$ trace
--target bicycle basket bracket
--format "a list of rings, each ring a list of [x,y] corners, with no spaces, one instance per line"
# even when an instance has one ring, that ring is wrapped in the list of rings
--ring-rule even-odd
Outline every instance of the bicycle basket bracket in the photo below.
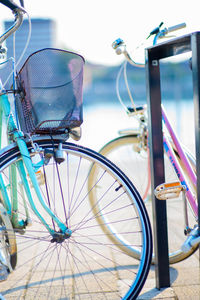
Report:
[[[84,60],[82,56],[68,51],[50,48],[45,48],[30,55],[17,75],[17,83],[20,93],[18,97],[16,97],[16,104],[20,125],[23,132],[31,134],[59,134],[65,131],[65,130],[80,126],[83,120],[82,113],[82,97],[83,75],[83,70]]]

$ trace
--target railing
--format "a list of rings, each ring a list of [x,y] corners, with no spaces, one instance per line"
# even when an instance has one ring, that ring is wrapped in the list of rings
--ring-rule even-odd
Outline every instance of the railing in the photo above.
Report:
[[[163,150],[162,122],[161,111],[161,97],[160,74],[159,60],[165,58],[192,51],[192,67],[193,93],[195,117],[195,133],[196,155],[197,188],[198,208],[198,224],[200,229],[200,32],[195,32],[190,34],[180,37],[146,49],[146,62],[147,96],[148,106],[149,128],[149,139],[151,151],[151,162],[152,191],[154,191],[155,187],[164,182],[165,182],[164,173]],[[170,284],[168,250],[167,215],[166,206],[166,201],[159,201],[153,194],[153,212],[155,221],[153,227],[155,239],[155,260],[156,286],[158,289],[170,286]]]

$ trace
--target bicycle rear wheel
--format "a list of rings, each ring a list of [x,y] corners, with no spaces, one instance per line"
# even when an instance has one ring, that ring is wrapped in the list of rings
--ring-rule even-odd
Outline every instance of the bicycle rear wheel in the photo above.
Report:
[[[139,136],[134,134],[131,135],[119,136],[106,144],[100,151],[100,153],[116,164],[130,179],[133,183],[143,199],[152,224],[152,216],[152,211],[150,175],[150,161],[148,155],[148,151],[142,147],[141,148]],[[185,253],[181,250],[181,246],[186,239],[184,232],[183,205],[181,195],[179,198],[167,200],[168,222],[169,250],[169,260],[170,264],[176,263],[186,258],[195,252],[198,246]],[[166,154],[165,157],[165,176],[166,182],[178,181],[178,178]],[[109,228],[102,218],[100,225],[101,225],[104,232],[111,233],[111,229],[116,235],[108,235],[120,246],[120,240],[117,234],[117,229]],[[90,201],[92,208],[98,206],[97,200],[99,191],[101,188],[101,183],[99,183],[89,196]],[[93,166],[90,172],[89,181],[89,190],[98,176],[98,166]],[[136,248],[133,246],[123,250],[138,260],[140,258],[140,254]],[[196,223],[195,217],[188,209],[188,214],[191,227],[193,228]],[[179,160],[178,154],[177,159]]]
[[[72,299],[136,299],[144,284],[148,273],[152,255],[151,229],[147,213],[142,200],[137,191],[128,179],[115,165],[99,154],[86,148],[69,143],[63,143],[63,149],[66,160],[58,165],[52,157],[47,164],[42,166],[40,177],[41,184],[40,188],[46,203],[58,218],[72,230],[71,236],[66,240],[55,241],[40,221],[31,213],[32,226],[26,228],[23,233],[15,230],[18,249],[18,263],[13,274],[9,276],[7,281],[0,285],[0,290],[4,296],[27,299]],[[126,241],[124,247],[128,247],[134,243],[141,256],[139,261],[129,256],[108,238],[107,234],[102,231],[98,221],[102,216],[109,227],[117,226],[121,239]],[[5,180],[8,176],[9,166],[14,164],[21,159],[18,148],[13,146],[10,150],[3,153],[0,158],[0,168]],[[36,140],[41,152],[36,154],[29,143],[28,148],[35,163],[45,156],[45,151],[49,153],[58,148],[60,140]],[[98,199],[101,208],[94,214],[89,204],[89,195],[100,180],[102,184],[102,189]],[[99,170],[101,169],[101,175],[88,192],[88,176],[91,165],[97,165]],[[46,222],[57,231],[57,226],[52,220],[42,209],[32,190],[36,206],[45,218]],[[23,203],[19,192],[19,214],[24,220]]]

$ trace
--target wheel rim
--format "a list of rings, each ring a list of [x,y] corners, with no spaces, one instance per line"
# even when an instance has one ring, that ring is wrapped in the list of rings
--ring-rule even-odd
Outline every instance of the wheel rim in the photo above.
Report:
[[[135,135],[128,136],[123,136],[119,137],[105,145],[99,152],[104,155],[122,169],[134,184],[144,200],[152,224],[152,207],[151,196],[150,177],[148,153],[145,149],[140,149],[139,138]],[[180,197],[176,199],[171,199],[167,201],[168,219],[169,250],[169,258],[170,264],[178,262],[188,257],[196,250],[198,246],[185,254],[180,247],[185,240],[183,218],[182,200],[180,195]],[[166,181],[169,182],[178,180],[177,176],[174,174],[174,170],[169,163],[168,158],[165,158],[165,165]],[[135,258],[140,259],[140,253],[133,247],[125,249],[127,253]],[[91,175],[89,185],[91,186],[94,178],[96,178],[98,172],[95,168],[91,171]],[[195,219],[190,211],[189,213],[190,224],[192,228],[196,223]],[[96,197],[94,190],[90,197],[91,205],[96,204]],[[102,225],[104,231],[107,232],[111,230],[106,225]],[[175,228],[176,231],[177,241],[174,241],[174,236],[173,232]],[[174,225],[177,221],[179,219],[178,230]],[[117,238],[120,248],[123,244]],[[137,170],[143,170],[142,174]],[[154,263],[154,257],[153,255],[152,263]],[[174,212],[178,212],[175,216]]]

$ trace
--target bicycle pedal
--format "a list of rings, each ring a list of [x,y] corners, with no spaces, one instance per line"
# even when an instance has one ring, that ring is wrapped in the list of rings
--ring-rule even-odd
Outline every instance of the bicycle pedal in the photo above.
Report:
[[[156,187],[156,190],[155,188],[154,193],[157,199],[161,200],[165,200],[179,197],[180,193],[185,190],[185,186],[184,186],[179,182],[172,182],[170,183],[164,183]]]

